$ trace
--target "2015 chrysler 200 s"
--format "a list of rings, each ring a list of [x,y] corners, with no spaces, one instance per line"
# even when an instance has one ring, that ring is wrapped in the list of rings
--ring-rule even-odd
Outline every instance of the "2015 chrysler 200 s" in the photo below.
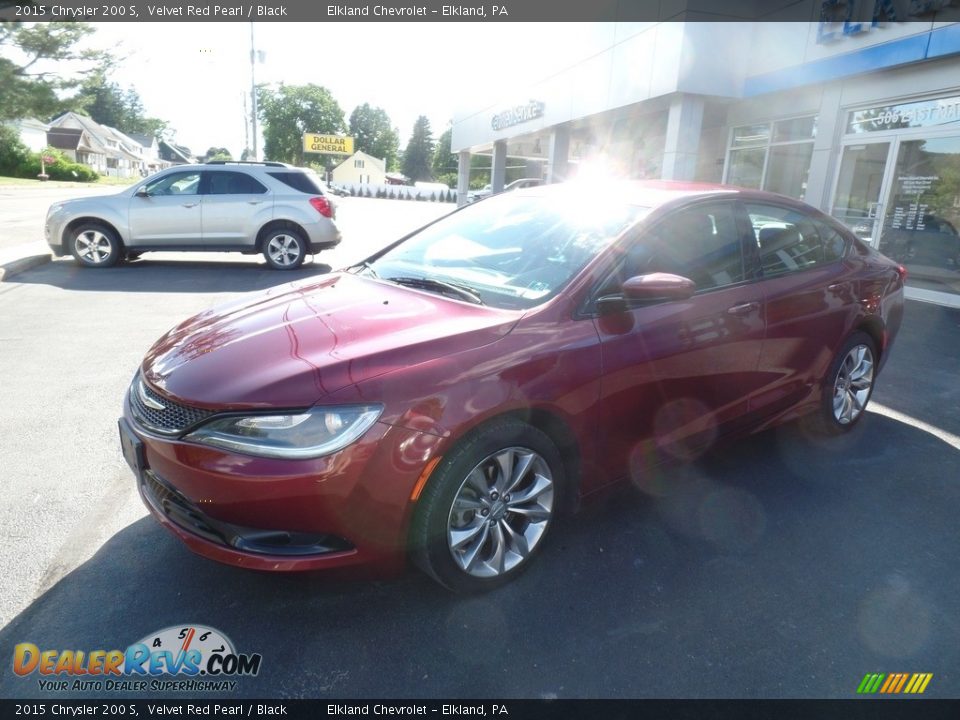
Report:
[[[608,483],[642,474],[663,458],[688,455],[726,435],[755,431],[808,414],[826,432],[843,432],[859,422],[902,319],[904,270],[827,216],[801,203],[771,194],[716,186],[655,182],[590,190],[562,185],[507,193],[448,215],[345,271],[278,288],[199,314],[171,330],[149,351],[131,385],[120,424],[122,445],[151,513],[195,552],[229,564],[263,570],[302,570],[373,564],[380,571],[396,571],[408,557],[442,584],[459,591],[486,590],[516,576],[541,549],[557,514]]]

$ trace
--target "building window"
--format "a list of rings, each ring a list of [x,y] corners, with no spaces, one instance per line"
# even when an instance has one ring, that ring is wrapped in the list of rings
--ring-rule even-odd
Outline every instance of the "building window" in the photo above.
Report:
[[[813,149],[813,141],[816,135],[816,116],[802,117],[736,127],[732,131],[728,154],[725,183],[751,188],[758,188],[800,199],[804,199]]]
[[[363,168],[364,166],[364,161],[360,159],[355,159],[354,163],[354,167],[357,168]]]

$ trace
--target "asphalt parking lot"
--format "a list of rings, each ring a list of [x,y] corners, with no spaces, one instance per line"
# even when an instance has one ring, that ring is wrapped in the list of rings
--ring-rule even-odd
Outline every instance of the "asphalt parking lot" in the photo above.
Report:
[[[792,426],[719,447],[691,465],[666,467],[637,485],[606,495],[560,525],[536,564],[512,585],[482,597],[454,597],[414,571],[388,582],[314,575],[278,576],[236,570],[193,556],[144,512],[117,444],[115,424],[124,390],[145,350],[168,327],[215,302],[286,280],[324,273],[344,262],[323,256],[295,273],[280,275],[249,259],[158,256],[109,270],[87,271],[65,258],[23,273],[0,285],[0,455],[1,531],[0,650],[6,654],[23,641],[45,648],[119,649],[164,627],[193,622],[219,628],[243,651],[263,654],[261,674],[241,680],[229,697],[428,698],[852,697],[866,672],[933,672],[927,697],[958,697],[960,687],[960,575],[956,570],[956,510],[960,502],[960,312],[911,301],[891,359],[879,379],[871,413],[852,435],[827,442],[811,439]],[[35,677],[18,678],[8,668],[0,674],[0,698],[52,698]]]

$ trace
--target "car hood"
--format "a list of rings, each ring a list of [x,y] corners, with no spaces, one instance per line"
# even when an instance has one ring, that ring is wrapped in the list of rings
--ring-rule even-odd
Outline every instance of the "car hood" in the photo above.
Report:
[[[117,201],[129,197],[128,189],[121,192],[73,198],[58,201],[50,205],[48,213],[52,212],[58,209],[65,212],[85,211],[92,206],[115,203]]]
[[[391,371],[494,342],[509,333],[522,314],[473,305],[347,273],[335,273],[316,281],[284,285],[201,313],[172,329],[151,348],[140,369],[148,383],[169,397],[186,404],[212,409],[241,409],[275,407],[305,407],[342,388]]]

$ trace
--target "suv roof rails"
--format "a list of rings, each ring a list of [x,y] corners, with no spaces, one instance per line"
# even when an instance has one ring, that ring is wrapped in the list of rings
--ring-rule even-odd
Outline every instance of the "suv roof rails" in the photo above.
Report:
[[[272,167],[292,167],[285,163],[273,161],[254,161],[232,160],[210,160],[204,164],[213,165],[256,165]]]

